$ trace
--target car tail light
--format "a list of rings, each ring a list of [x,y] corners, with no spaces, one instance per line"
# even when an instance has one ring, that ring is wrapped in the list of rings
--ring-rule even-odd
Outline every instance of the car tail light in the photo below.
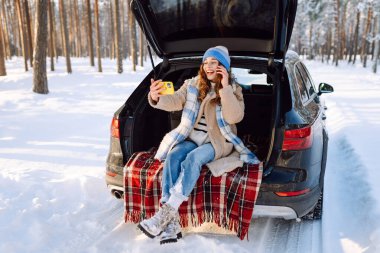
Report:
[[[113,118],[112,120],[111,127],[111,136],[116,138],[120,138],[119,129],[119,120],[117,118]]]
[[[109,171],[106,172],[106,173],[108,176],[115,177],[117,174],[113,172]]]
[[[306,127],[297,129],[285,130],[284,139],[282,149],[283,151],[294,150],[300,150],[310,148],[312,144],[312,126],[311,126]]]
[[[311,190],[308,188],[305,189],[297,191],[281,192],[275,192],[275,194],[281,197],[290,197],[297,196],[305,194]]]

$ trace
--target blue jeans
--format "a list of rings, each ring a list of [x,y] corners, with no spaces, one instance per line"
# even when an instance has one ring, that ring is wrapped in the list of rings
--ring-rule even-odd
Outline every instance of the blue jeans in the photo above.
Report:
[[[198,147],[194,142],[188,141],[183,141],[175,146],[168,154],[164,163],[162,181],[162,192],[161,203],[167,202],[170,196],[173,194],[184,201],[187,200],[199,177],[202,166],[203,165],[213,160],[215,155],[214,149],[211,143],[204,144]]]

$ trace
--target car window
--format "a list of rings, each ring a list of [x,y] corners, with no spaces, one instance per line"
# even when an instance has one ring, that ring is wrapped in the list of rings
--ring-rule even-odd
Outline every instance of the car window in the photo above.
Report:
[[[298,68],[296,66],[295,71],[295,72],[297,83],[298,89],[300,93],[301,97],[302,104],[303,103],[305,103],[309,98],[306,89],[306,85],[305,87],[304,81]]]
[[[234,76],[236,80],[239,84],[246,85],[269,85],[267,82],[267,74],[263,73],[253,74],[249,73],[249,71],[248,69],[238,68],[231,68],[231,72]]]
[[[304,64],[299,63],[298,65],[297,63],[297,68],[298,68],[301,74],[306,86],[306,88],[310,96],[311,96],[315,93],[315,89],[312,81],[311,80],[310,74],[308,73],[306,69],[303,65]]]

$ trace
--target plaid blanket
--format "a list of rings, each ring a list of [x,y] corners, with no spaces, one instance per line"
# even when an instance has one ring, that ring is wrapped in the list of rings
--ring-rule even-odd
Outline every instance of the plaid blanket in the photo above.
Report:
[[[205,222],[214,222],[219,226],[235,232],[242,241],[248,233],[248,231],[252,216],[255,202],[258,194],[261,182],[262,172],[258,165],[251,165],[245,164],[242,168],[238,168],[233,171],[218,177],[213,177],[206,165],[202,169],[199,178],[194,189],[190,195],[188,201],[184,202],[179,209],[180,221],[182,227],[191,226],[198,226]],[[158,210],[160,205],[159,201],[161,196],[161,180],[163,164],[154,158],[155,152],[137,152],[132,155],[124,168],[124,188],[125,192],[124,196],[125,210],[124,216],[125,222],[132,222],[137,223],[146,218],[153,216]]]

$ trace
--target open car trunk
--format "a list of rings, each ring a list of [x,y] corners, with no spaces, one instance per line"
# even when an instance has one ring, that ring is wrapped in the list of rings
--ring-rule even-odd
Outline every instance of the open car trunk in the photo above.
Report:
[[[239,69],[238,74],[233,68],[232,72],[243,90],[245,106],[245,115],[243,120],[237,124],[238,134],[248,148],[256,154],[260,160],[266,161],[270,147],[274,99],[273,85],[269,76],[257,70]],[[141,100],[134,113],[134,121],[132,129],[121,129],[121,143],[125,145],[122,148],[125,160],[127,160],[129,155],[135,152],[157,148],[165,134],[176,127],[180,121],[182,111],[172,112],[168,112],[153,108],[148,103],[147,96],[148,88],[145,95]],[[185,65],[173,67],[162,78],[173,82],[176,90],[183,84],[184,80],[197,75],[198,71],[198,67],[194,63],[190,68]],[[128,132],[133,134],[132,138],[127,138]],[[125,118],[122,111],[119,118]],[[149,88],[149,83],[140,85],[145,85]],[[125,125],[121,122],[121,126]],[[128,139],[128,141],[122,141]]]

